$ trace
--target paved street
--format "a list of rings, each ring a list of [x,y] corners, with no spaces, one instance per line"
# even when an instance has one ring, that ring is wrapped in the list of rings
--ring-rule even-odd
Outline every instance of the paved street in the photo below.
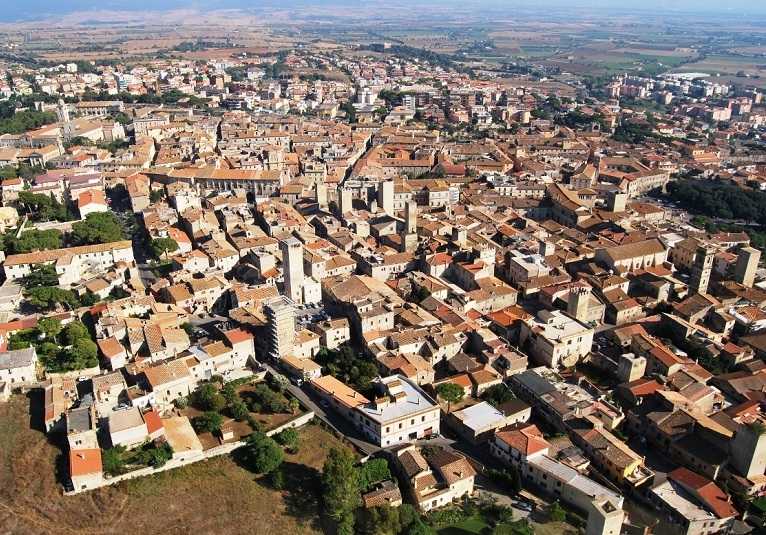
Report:
[[[287,390],[307,408],[315,413],[316,416],[327,424],[337,432],[342,434],[362,452],[367,455],[371,455],[381,450],[381,448],[361,438],[351,425],[340,415],[330,409],[324,409],[319,402],[320,401],[305,383],[303,387],[299,387],[289,382]],[[268,364],[263,365],[270,373],[285,375]]]

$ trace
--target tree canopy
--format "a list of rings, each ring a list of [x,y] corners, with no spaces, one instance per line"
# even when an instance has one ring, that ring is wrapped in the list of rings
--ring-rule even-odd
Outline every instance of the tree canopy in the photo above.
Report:
[[[439,397],[448,402],[448,413],[450,410],[451,404],[459,402],[464,397],[465,393],[464,389],[455,383],[442,383],[436,387],[436,391]]]
[[[241,455],[243,463],[251,470],[256,473],[267,474],[278,468],[282,463],[284,456],[283,452],[279,445],[271,438],[260,432],[255,432],[248,437],[247,443],[242,449]]]
[[[27,191],[23,191],[19,193],[19,203],[25,213],[29,215],[32,220],[39,221],[49,221],[53,220],[62,221],[66,221],[71,220],[71,215],[67,209],[56,198],[51,195],[40,194]]]
[[[41,264],[33,267],[28,274],[21,279],[21,283],[26,289],[30,289],[38,287],[47,287],[56,286],[58,283],[58,275],[56,272],[55,267],[51,264]]]
[[[60,322],[54,318],[41,318],[35,328],[22,330],[12,335],[9,340],[9,349],[19,349],[32,346],[36,348],[37,353],[46,370],[55,372],[70,371],[94,367],[98,365],[98,349],[85,325],[78,321],[72,322],[62,329]]]
[[[740,219],[766,225],[766,192],[747,190],[728,182],[714,180],[682,179],[668,183],[667,188],[670,198],[677,202],[685,209],[693,213],[716,218],[731,219]]]
[[[371,382],[378,374],[378,370],[374,362],[357,355],[351,347],[344,345],[335,350],[321,348],[315,357],[315,361],[322,366],[325,373],[332,375],[361,392],[369,391],[371,387]]]
[[[150,245],[153,255],[158,259],[164,256],[177,250],[178,246],[177,242],[171,238],[156,238],[151,241]]]
[[[386,459],[380,458],[369,460],[361,465],[360,469],[359,482],[360,490],[363,492],[369,491],[376,484],[392,477]]]
[[[57,118],[55,113],[49,112],[42,112],[34,110],[26,110],[15,113],[12,117],[0,119],[0,134],[21,134],[27,131],[56,122]]]
[[[76,245],[86,245],[108,243],[123,240],[125,237],[121,224],[115,215],[110,212],[95,212],[87,215],[85,220],[76,222],[72,226],[71,241]]]
[[[515,397],[511,391],[506,385],[501,383],[501,384],[494,385],[487,389],[482,395],[482,399],[486,401],[495,407],[497,407],[515,398]]]
[[[351,451],[345,448],[331,448],[323,468],[322,480],[324,509],[327,516],[336,523],[338,535],[352,535],[354,531],[354,511],[360,502],[359,471],[354,467],[355,460]]]
[[[24,231],[17,239],[15,231],[3,235],[1,244],[6,254],[18,254],[36,251],[62,248],[63,244],[63,235],[59,230],[55,229],[42,230],[33,229]]]

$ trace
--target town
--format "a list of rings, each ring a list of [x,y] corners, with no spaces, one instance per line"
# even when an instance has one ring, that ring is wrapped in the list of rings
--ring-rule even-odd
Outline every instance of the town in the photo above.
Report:
[[[257,54],[234,49],[204,59],[182,55],[227,47],[199,40],[141,60],[26,61],[10,44],[0,63],[0,260],[0,407],[19,407],[62,456],[58,468],[41,462],[34,469],[56,479],[63,501],[102,493],[230,458],[271,491],[296,492],[297,455],[316,447],[316,509],[326,533],[483,534],[582,533],[590,535],[762,533],[766,526],[766,275],[761,259],[766,240],[766,106],[763,87],[748,77],[717,79],[696,72],[617,72],[594,79],[528,63],[502,73],[459,57],[390,41],[311,43]],[[336,443],[325,451],[306,434]],[[210,525],[199,532],[230,532]]]

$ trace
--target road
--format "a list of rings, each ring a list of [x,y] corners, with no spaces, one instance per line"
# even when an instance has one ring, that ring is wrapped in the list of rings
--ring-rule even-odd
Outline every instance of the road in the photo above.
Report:
[[[291,383],[289,383],[286,389],[308,409],[314,412],[317,417],[328,425],[338,433],[343,435],[359,450],[366,455],[371,455],[380,451],[380,447],[363,439],[353,427],[340,415],[331,409],[326,409],[321,406],[318,398],[307,386],[299,387]],[[284,375],[269,364],[262,364],[270,373],[275,374]]]
[[[443,434],[429,440],[419,440],[415,442],[418,446],[438,446],[450,451],[464,455],[470,459],[474,465],[479,468],[475,481],[475,487],[478,495],[482,495],[494,500],[499,504],[512,508],[515,518],[527,518],[531,513],[531,509],[523,504],[527,501],[518,497],[511,497],[480,472],[486,466],[495,467],[496,462],[486,450],[480,446],[474,446]],[[320,405],[320,400],[305,382],[301,388],[289,382],[287,390],[307,408],[336,432],[343,435],[361,452],[366,455],[373,455],[382,451],[382,448],[364,439],[352,425],[342,416],[330,408],[326,409]],[[262,364],[270,373],[284,375],[269,364]]]

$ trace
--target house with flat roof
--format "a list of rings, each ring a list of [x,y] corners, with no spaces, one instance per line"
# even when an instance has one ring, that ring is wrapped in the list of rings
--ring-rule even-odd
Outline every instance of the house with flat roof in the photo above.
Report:
[[[359,418],[359,427],[364,434],[381,447],[385,447],[419,439],[435,433],[439,433],[440,425],[440,406],[419,387],[401,375],[394,375],[384,378],[380,378],[375,381],[374,386],[379,394],[373,401],[356,408]]]
[[[531,407],[520,400],[512,400],[518,404],[518,410],[513,410],[506,412],[486,402],[481,402],[471,406],[451,413],[447,415],[447,421],[463,438],[475,444],[490,440],[494,435],[495,431],[507,426],[528,421],[531,416]]]
[[[385,447],[416,440],[435,433],[439,433],[440,425],[440,406],[418,386],[403,376],[397,375],[376,379],[373,385],[376,390],[375,400],[369,400],[341,381],[329,375],[312,379],[311,384],[319,396],[327,400],[330,406],[347,418],[354,426],[372,442]]]
[[[531,356],[539,363],[554,369],[572,366],[590,353],[593,341],[594,330],[561,311],[541,310],[535,318],[531,318],[521,324],[520,345],[529,342]]]

